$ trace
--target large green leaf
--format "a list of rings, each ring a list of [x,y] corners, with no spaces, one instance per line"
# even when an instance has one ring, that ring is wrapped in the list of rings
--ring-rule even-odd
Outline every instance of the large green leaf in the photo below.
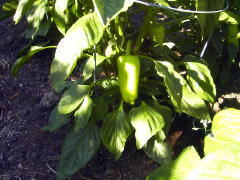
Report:
[[[20,0],[15,13],[14,18],[13,18],[16,24],[20,22],[21,19],[25,14],[31,7],[35,0]]]
[[[83,51],[89,48],[95,44],[97,44],[102,37],[104,29],[104,27],[101,23],[96,13],[91,13],[84,16],[78,20],[71,27],[67,32],[65,36],[58,45],[55,55],[54,59],[51,66],[50,76],[53,88],[58,92],[62,90],[64,86],[64,81],[71,73],[75,66],[77,61],[81,56]]]
[[[227,146],[223,146],[219,149],[203,158],[199,164],[193,169],[185,179],[186,180],[234,180],[239,179],[240,175],[240,144],[230,144]]]
[[[163,128],[165,123],[164,121],[164,117],[157,111],[153,108],[142,102],[142,104],[138,107],[131,109],[130,113],[129,114],[131,121],[133,128],[134,126],[135,131],[136,145],[138,149],[142,148],[152,136],[156,134],[157,132],[162,131],[162,127]]]
[[[186,147],[176,160],[170,163],[164,164],[158,168],[153,171],[146,179],[147,180],[186,180],[186,176],[190,173],[193,168],[197,166],[200,161],[200,158],[194,147]],[[193,180],[195,178],[191,179]]]
[[[57,172],[57,180],[62,180],[78,171],[80,169],[84,167],[92,158],[96,153],[100,147],[101,143],[100,132],[99,128],[95,125],[91,125],[86,128],[82,129],[80,129],[77,133],[73,130],[69,132],[65,139],[63,143],[61,156],[60,157],[60,161],[58,165]]]
[[[209,102],[214,103],[216,96],[216,90],[214,82],[209,69],[208,68],[208,67],[201,63],[197,62],[186,62],[187,78],[191,86],[191,87],[198,96],[205,100]]]
[[[58,109],[61,114],[66,114],[70,113],[74,110],[80,105],[84,98],[88,93],[90,88],[90,86],[86,85],[74,85],[65,92],[62,97],[58,105]]]
[[[173,65],[170,63],[166,61],[162,61],[160,62],[156,62],[156,68],[157,72],[160,76],[164,78],[164,82],[166,86],[172,102],[173,104],[179,111],[200,119],[205,119],[210,120],[210,116],[208,110],[204,101],[198,96],[193,92],[185,80],[179,73],[175,71]]]
[[[91,115],[93,104],[93,102],[90,96],[88,95],[84,97],[83,101],[78,110],[74,113],[75,119],[75,131],[77,131],[82,128],[86,127],[86,126]]]
[[[130,136],[133,130],[131,126],[129,117],[125,113],[121,104],[120,107],[116,110],[107,115],[108,116],[104,119],[103,124],[101,130],[101,135],[103,142],[105,146],[109,151],[115,155],[115,159],[121,158],[120,157],[124,149],[127,138]]]
[[[205,138],[204,145],[205,143],[204,150],[205,154],[208,154],[218,149],[223,146],[227,146],[231,144],[238,143],[240,143],[240,110],[234,109],[230,109],[222,110],[214,116],[212,127],[212,131],[213,135],[209,135],[205,137]]]
[[[106,25],[107,24],[115,17],[121,12],[126,11],[127,11],[128,7],[129,7],[133,4],[134,0],[93,0],[94,5],[95,7],[95,11],[98,13],[102,20],[102,23]]]
[[[60,114],[57,107],[57,105],[51,112],[49,116],[48,122],[49,124],[45,126],[44,126],[43,130],[50,131],[51,131],[51,132],[56,130],[68,123],[70,119],[69,116],[70,115]]]
[[[28,53],[25,55],[17,59],[14,64],[12,68],[11,74],[12,73],[13,75],[17,75],[18,72],[21,67],[29,61],[32,57],[33,56],[37,53],[43,50],[51,48],[57,48],[54,46],[44,46],[46,47],[38,46],[31,46],[31,47]]]
[[[92,75],[94,68],[95,65],[94,58],[92,55],[88,60],[84,67],[83,72],[83,78],[85,81],[89,79]],[[97,55],[96,58],[96,66],[100,65],[103,61],[104,62],[105,59],[106,61],[106,57],[105,56]]]
[[[160,164],[167,163],[169,163],[171,160],[171,149],[168,143],[164,142],[165,138],[166,138],[164,132],[162,131],[160,131],[150,139],[144,147],[143,149],[147,156],[156,162]]]

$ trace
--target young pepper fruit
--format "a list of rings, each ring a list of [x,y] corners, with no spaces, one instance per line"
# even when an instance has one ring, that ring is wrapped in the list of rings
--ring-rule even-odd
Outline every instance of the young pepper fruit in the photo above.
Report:
[[[122,98],[125,102],[132,104],[134,104],[134,101],[137,99],[138,95],[138,87],[140,68],[140,61],[138,57],[139,56],[129,55],[125,55],[123,56],[119,56],[117,60],[118,76],[119,85]]]

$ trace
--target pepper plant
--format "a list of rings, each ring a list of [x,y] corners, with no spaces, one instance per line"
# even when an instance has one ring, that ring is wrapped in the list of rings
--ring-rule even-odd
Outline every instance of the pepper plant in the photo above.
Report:
[[[19,59],[13,64],[12,72],[15,76],[22,66],[26,63],[38,52],[50,48],[56,48],[50,71],[51,86],[57,93],[63,93],[62,97],[49,116],[49,125],[45,126],[45,130],[54,131],[72,121],[72,127],[67,134],[63,143],[61,157],[57,169],[57,179],[60,180],[72,175],[87,164],[103,144],[114,156],[116,160],[120,158],[128,139],[134,137],[136,141],[136,149],[143,149],[148,156],[159,163],[171,162],[171,150],[166,138],[176,113],[184,113],[197,119],[210,121],[209,104],[215,102],[216,90],[215,85],[209,69],[210,63],[199,56],[203,45],[220,26],[219,19],[223,23],[235,22],[234,30],[230,30],[227,39],[228,43],[238,46],[236,38],[236,22],[232,20],[231,13],[225,12],[208,15],[204,14],[195,15],[172,11],[165,7],[182,7],[188,9],[196,9],[200,11],[209,11],[223,9],[225,5],[225,0],[213,2],[218,5],[214,8],[210,1],[197,0],[196,2],[176,0],[177,1],[155,0],[155,4],[165,8],[160,8],[149,6],[145,6],[143,1],[125,0],[112,1],[111,0],[10,0],[3,4],[3,11],[0,18],[5,18],[13,15],[14,23],[18,23],[25,17],[29,26],[23,35],[29,39],[29,44],[21,50]],[[159,14],[167,17],[167,21],[157,18]],[[150,0],[146,3],[154,3]]]

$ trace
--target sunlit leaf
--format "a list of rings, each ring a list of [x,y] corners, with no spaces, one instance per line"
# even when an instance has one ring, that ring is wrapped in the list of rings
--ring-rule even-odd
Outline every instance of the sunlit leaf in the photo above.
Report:
[[[27,16],[28,23],[30,24],[32,28],[31,37],[33,39],[38,31],[40,27],[42,21],[47,10],[47,0],[37,0],[39,1],[34,1],[34,2],[31,6],[31,8],[27,14],[26,16]]]
[[[103,34],[104,28],[99,19],[96,13],[91,13],[84,16],[78,20],[71,27],[67,32],[65,36],[58,45],[55,55],[54,59],[51,66],[50,76],[53,88],[58,92],[63,89],[64,80],[70,75],[75,66],[77,61],[81,56],[83,51],[89,48],[98,43],[101,38]]]
[[[186,62],[187,78],[191,86],[191,87],[198,96],[205,100],[209,102],[214,103],[216,96],[216,90],[214,82],[212,77],[210,71],[207,66],[201,63],[197,62]]]
[[[186,180],[234,180],[239,179],[240,175],[239,166],[240,168],[240,144],[230,144],[227,146],[223,146],[212,153],[209,154],[201,160],[201,161],[189,174],[185,179]]]
[[[172,162],[164,164],[158,168],[154,170],[151,174],[147,176],[146,180],[186,180],[186,176],[190,173],[192,169],[198,165],[200,161],[200,158],[194,147],[188,147],[183,150],[183,151],[178,157],[177,159]]]
[[[11,16],[15,14],[16,8],[17,10],[18,1],[14,0],[10,1],[10,0],[6,2],[2,5],[2,10],[0,16],[0,20],[2,20]]]
[[[90,86],[86,85],[76,85],[74,86],[73,86],[67,90],[66,91],[63,95],[58,105],[58,109],[61,114],[67,114],[71,112],[77,108],[82,102],[84,98],[88,93],[90,88]]]
[[[103,124],[101,130],[101,135],[103,142],[105,146],[109,151],[115,155],[115,159],[118,159],[121,155],[124,149],[127,138],[130,136],[133,130],[131,126],[129,117],[125,113],[121,105],[118,109],[107,115],[103,122]]]
[[[73,130],[70,131],[64,140],[61,153],[60,160],[57,170],[57,180],[62,180],[78,171],[80,169],[84,167],[89,162],[99,149],[101,144],[100,132],[99,128],[95,125],[91,125],[86,128],[82,129],[80,129],[77,133]]]
[[[209,135],[205,137],[205,140],[204,145],[205,143],[204,150],[205,154],[208,154],[220,148],[221,147],[236,143],[240,143],[240,110],[234,109],[230,109],[222,110],[214,116],[212,127],[212,131],[213,135]]]
[[[105,25],[109,23],[111,19],[112,19],[118,15],[120,13],[127,10],[129,6],[130,7],[133,4],[134,0],[93,0],[93,1],[95,8],[96,12],[98,13],[102,20],[103,24],[105,24]]]
[[[78,109],[74,114],[75,118],[75,124],[74,128],[76,132],[77,131],[82,128],[86,127],[86,126],[91,115],[93,104],[93,102],[90,96],[85,96],[82,103]]]
[[[164,82],[167,88],[167,90],[170,96],[170,98],[173,104],[177,109],[178,111],[183,112],[199,119],[206,119],[210,120],[210,116],[204,100],[203,100],[193,92],[185,80],[180,74],[175,71],[173,65],[170,63],[166,61],[160,61],[156,63],[156,68],[157,72],[160,76],[164,78]]]
[[[239,22],[240,18],[235,14],[229,11],[224,11],[223,13],[222,11],[219,17],[219,21],[222,21],[229,24],[235,24],[235,25],[239,24]]]
[[[35,0],[20,0],[16,10],[16,12],[13,19],[14,19],[15,23],[15,24],[19,23],[21,19],[32,6],[32,4],[33,4]]]
[[[62,34],[65,34],[66,28],[67,16],[66,12],[68,9],[67,10],[69,0],[56,0],[55,5],[54,14],[53,16],[55,24],[56,22],[57,27]]]
[[[29,51],[26,55],[21,57],[16,60],[12,68],[11,74],[12,73],[13,75],[17,75],[17,74],[21,67],[29,61],[32,57],[33,56],[37,53],[43,50],[51,48],[57,48],[54,46],[44,46],[46,47],[38,46],[31,46],[30,50]]]
[[[162,131],[162,127],[163,128],[165,123],[164,120],[163,116],[157,111],[143,102],[142,103],[139,107],[133,108],[131,110],[129,114],[131,121],[133,128],[134,126],[135,131],[136,145],[138,149],[142,148],[152,136],[156,134],[158,131]]]
[[[57,107],[56,107],[51,111],[48,121],[49,124],[45,126],[44,126],[43,130],[46,130],[51,131],[51,132],[56,130],[68,123],[70,119],[69,120],[69,115],[61,114],[59,112]]]

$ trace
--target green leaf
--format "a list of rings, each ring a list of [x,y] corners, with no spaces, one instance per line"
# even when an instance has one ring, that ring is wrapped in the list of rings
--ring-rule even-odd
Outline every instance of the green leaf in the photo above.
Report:
[[[103,142],[105,146],[109,151],[115,155],[115,159],[119,159],[124,149],[127,138],[131,135],[133,130],[130,123],[129,117],[125,113],[121,104],[120,107],[116,110],[107,115],[107,116],[103,122],[103,124],[101,130],[101,135]]]
[[[83,72],[83,77],[84,81],[88,80],[92,75],[94,68],[95,65],[94,58],[92,55],[88,60],[84,67]],[[106,60],[106,57],[105,56],[97,55],[96,58],[96,66],[100,65],[102,63]]]
[[[88,93],[90,89],[90,86],[86,85],[75,85],[66,90],[66,91],[63,95],[58,105],[58,109],[61,114],[66,114],[70,113],[78,107],[81,103],[85,97]]]
[[[204,39],[207,38],[210,33],[215,29],[218,24],[219,18],[219,14],[221,13],[217,13],[213,14],[199,14],[197,15],[199,24],[200,24],[201,28],[201,32],[202,36]],[[219,10],[223,8],[224,8],[225,0],[197,0],[196,3],[196,10],[200,11],[204,11]]]
[[[67,7],[68,9],[68,4],[69,0],[56,0],[55,4],[54,15],[53,14],[54,22],[55,22],[58,29],[62,34],[65,34],[66,30],[67,16],[66,11],[68,10]]]
[[[12,75],[15,75],[16,76],[22,66],[28,62],[32,57],[33,56],[37,53],[43,50],[51,48],[57,48],[54,46],[44,46],[46,47],[38,46],[31,46],[30,50],[29,51],[26,55],[21,57],[16,60],[12,68],[12,72],[11,70]]]
[[[240,37],[240,31],[237,35],[238,40]]]
[[[92,100],[94,100],[93,114],[92,112],[91,121],[92,119],[95,123],[97,121],[105,118],[108,112],[108,104],[106,100],[105,100],[103,96],[100,96],[98,97]]]
[[[169,163],[171,160],[171,149],[169,145],[165,142],[163,142],[166,137],[162,130],[161,132],[159,132],[151,138],[148,142],[144,147],[143,149],[147,156],[156,162],[160,164],[167,163]]]
[[[50,76],[53,88],[58,92],[59,92],[65,87],[63,86],[65,78],[69,77],[77,62],[77,61],[81,56],[83,51],[91,47],[95,44],[97,44],[102,37],[104,31],[104,27],[99,20],[96,13],[90,13],[77,20],[71,27],[67,32],[65,36],[58,45],[55,55],[54,59],[51,66]]]
[[[235,14],[229,11],[224,11],[223,13],[222,11],[219,17],[219,21],[226,22],[224,23],[231,24],[235,24],[235,25],[239,24],[240,17],[239,17]]]
[[[195,166],[194,170],[190,172],[188,176],[184,179],[187,180],[234,180],[239,179],[240,175],[239,166],[240,168],[240,144],[230,144],[227,146],[223,146],[219,149],[203,158],[200,163],[196,166]]]
[[[16,12],[13,19],[14,19],[15,23],[15,24],[19,23],[21,19],[32,6],[32,4],[33,4],[35,0],[20,0],[16,10]]]
[[[129,114],[131,121],[133,128],[134,126],[135,131],[136,145],[138,149],[142,148],[152,136],[156,134],[158,131],[162,131],[162,127],[163,128],[165,123],[162,115],[154,109],[149,106],[143,102],[142,103],[139,107],[133,108],[131,110]]]
[[[176,160],[170,163],[163,164],[163,165],[156,169],[149,175],[147,176],[146,180],[186,180],[186,176],[190,173],[193,168],[197,166],[200,161],[200,158],[194,147],[191,146],[184,149],[182,153],[180,154]]]
[[[8,1],[3,4],[2,7],[2,11],[0,15],[0,20],[6,19],[7,18],[15,14],[16,9],[17,7],[18,1],[14,0],[10,1]]]
[[[165,124],[163,130],[165,134],[169,134],[168,133],[171,127],[173,120],[173,114],[171,109],[167,106],[161,105],[157,102],[154,102],[151,106],[161,114],[164,118]]]
[[[198,96],[193,92],[185,80],[180,74],[175,71],[173,65],[170,63],[166,61],[162,61],[160,62],[156,62],[156,68],[157,72],[160,76],[164,78],[164,82],[167,88],[167,90],[170,96],[170,98],[173,104],[179,111],[200,119],[204,119],[211,120],[208,110],[204,101]]]
[[[191,87],[198,96],[205,100],[209,102],[214,103],[216,96],[216,88],[212,77],[209,69],[208,68],[208,67],[201,63],[197,62],[185,62],[186,66],[187,75],[187,79],[189,82],[191,86]]]
[[[69,120],[69,115],[64,115],[59,113],[57,106],[51,111],[48,121],[49,124],[45,126],[44,126],[43,130],[47,131],[51,131],[52,132],[58,129],[68,123],[70,119]]]
[[[205,137],[205,143],[204,150],[205,154],[208,154],[220,148],[221,147],[236,143],[240,143],[240,138],[239,140],[240,134],[240,110],[230,108],[230,109],[223,110],[217,113],[214,117],[212,126],[212,130],[213,136],[209,135]]]
[[[47,10],[47,0],[37,0],[39,1],[35,1],[31,6],[31,8],[27,14],[27,18],[28,22],[32,27],[31,30],[31,38],[34,39],[40,27],[42,21]]]
[[[124,11],[127,11],[128,7],[129,7],[133,4],[134,0],[99,0],[93,0],[94,5],[95,9],[95,10],[101,18],[103,24],[107,25],[107,24],[119,14]]]
[[[74,114],[75,118],[75,128],[74,126],[75,131],[77,131],[82,128],[86,127],[86,126],[91,115],[93,104],[93,102],[90,96],[88,95],[89,96],[85,96],[82,103],[78,109]]]
[[[101,144],[100,132],[99,128],[95,125],[91,125],[86,128],[82,129],[81,129],[77,132],[76,133],[73,129],[69,132],[64,140],[62,148],[62,152],[60,157],[60,161],[58,165],[57,172],[57,180],[62,180],[78,171],[80,169],[84,167],[89,162],[99,149]]]

